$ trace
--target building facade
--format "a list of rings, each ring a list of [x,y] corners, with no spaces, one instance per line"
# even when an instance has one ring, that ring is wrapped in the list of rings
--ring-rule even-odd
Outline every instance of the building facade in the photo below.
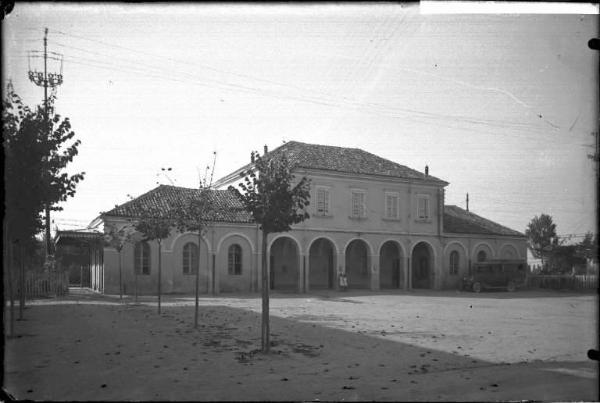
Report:
[[[455,206],[444,204],[445,181],[409,168],[358,149],[289,142],[265,155],[271,157],[284,153],[292,165],[295,178],[308,177],[311,183],[310,218],[294,226],[290,232],[268,235],[267,258],[271,289],[304,292],[320,289],[337,289],[339,273],[346,273],[349,289],[439,289],[456,288],[475,262],[492,259],[526,260],[526,238],[522,234]],[[162,289],[168,293],[188,293],[194,290],[196,269],[199,259],[201,291],[207,293],[234,292],[254,292],[260,290],[261,244],[262,239],[259,229],[227,186],[240,182],[240,172],[251,167],[247,165],[216,182],[216,188],[211,194],[224,209],[202,238],[199,246],[197,234],[174,231],[162,243]],[[120,258],[124,292],[132,294],[135,287],[140,294],[152,294],[157,288],[158,248],[156,242],[136,242],[126,245],[120,253],[109,247],[103,248],[103,291],[118,294]],[[164,210],[171,209],[196,190],[162,185],[141,196],[100,215],[89,227],[102,230],[111,227],[118,228],[129,225],[146,208],[159,206]]]

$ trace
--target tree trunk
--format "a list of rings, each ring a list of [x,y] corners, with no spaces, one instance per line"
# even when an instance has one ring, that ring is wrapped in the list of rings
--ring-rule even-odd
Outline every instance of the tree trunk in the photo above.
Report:
[[[19,242],[19,302],[19,320],[23,320],[23,316],[25,304],[25,266],[24,261],[25,255],[24,250],[24,246],[22,242]]]
[[[119,292],[120,300],[122,300],[122,292],[123,288],[122,283],[122,259],[121,250],[118,251],[119,257]]]
[[[200,262],[201,241],[202,243],[201,233],[199,231],[198,236],[198,267],[196,268],[195,283],[195,309],[194,324],[194,328],[198,327],[199,304],[199,284]]]
[[[268,353],[270,348],[270,338],[269,315],[269,272],[267,266],[268,257],[267,254],[267,232],[263,230],[262,239],[262,311],[262,333],[261,331],[262,350],[264,353]]]
[[[137,271],[134,266],[134,297],[136,304],[138,301],[138,286],[137,288],[138,281],[137,283],[138,275]]]
[[[161,314],[161,270],[162,272],[161,263],[162,262],[161,255],[161,239],[157,240],[158,246],[158,314]]]
[[[4,257],[5,267],[7,271],[8,293],[8,297],[10,302],[9,321],[10,319],[9,332],[10,337],[14,336],[14,287],[12,275],[13,271],[12,246],[13,244],[11,239],[9,239],[7,226],[5,221],[4,234],[4,238],[3,236],[5,252]]]

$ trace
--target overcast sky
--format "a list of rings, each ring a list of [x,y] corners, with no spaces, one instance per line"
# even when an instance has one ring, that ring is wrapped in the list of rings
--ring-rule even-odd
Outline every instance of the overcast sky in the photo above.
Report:
[[[41,103],[44,91],[28,81],[28,50],[42,51],[44,27],[48,27],[48,51],[62,54],[64,82],[58,89],[57,113],[70,118],[76,137],[82,141],[80,152],[68,170],[87,172],[74,197],[62,205],[65,210],[52,216],[61,230],[84,226],[101,213],[155,187],[159,183],[196,188],[199,174],[217,152],[215,180],[248,162],[251,149],[273,148],[288,140],[360,148],[420,171],[428,164],[431,174],[451,183],[446,189],[446,203],[465,207],[465,193],[470,195],[470,211],[522,232],[533,216],[545,213],[552,215],[560,234],[581,234],[595,229],[596,207],[594,164],[585,156],[592,151],[598,124],[598,52],[588,48],[587,40],[598,35],[597,14],[489,14],[423,14],[418,5],[231,5],[182,3],[174,5],[17,3],[3,24],[3,86],[9,78],[18,94],[30,105]],[[33,59],[30,68],[41,69],[41,59]],[[168,178],[159,174],[169,166]]]

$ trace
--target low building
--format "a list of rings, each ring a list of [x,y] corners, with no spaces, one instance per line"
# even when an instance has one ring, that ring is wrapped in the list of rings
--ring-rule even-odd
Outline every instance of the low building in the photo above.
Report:
[[[306,176],[311,182],[310,218],[294,226],[290,232],[269,235],[267,249],[271,289],[304,292],[316,289],[337,289],[339,273],[345,272],[350,289],[433,289],[456,288],[475,262],[490,259],[527,260],[525,235],[458,207],[444,205],[444,192],[448,183],[425,172],[420,172],[359,149],[289,142],[266,154],[268,158],[285,153],[297,178]],[[200,259],[201,292],[258,292],[260,285],[261,239],[259,229],[228,187],[240,181],[240,173],[251,166],[247,165],[219,180],[211,194],[222,210],[199,244],[197,235],[173,230],[168,238],[162,242],[162,288],[166,293],[192,292],[195,284],[194,268]],[[158,208],[166,214],[190,195],[197,194],[198,190],[172,186],[162,185],[99,216],[89,227],[101,230],[107,227],[119,228],[131,224],[146,208]],[[124,247],[121,253],[122,275],[125,292],[154,293],[157,287],[158,248],[155,242],[135,242]],[[118,293],[119,252],[104,246],[103,267],[103,290],[107,293]]]

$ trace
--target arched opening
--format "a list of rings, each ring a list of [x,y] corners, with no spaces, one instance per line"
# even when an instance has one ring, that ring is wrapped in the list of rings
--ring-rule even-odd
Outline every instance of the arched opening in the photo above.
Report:
[[[334,246],[330,240],[323,238],[319,238],[312,243],[309,252],[309,287],[312,289],[333,289],[335,280],[335,259]]]
[[[295,241],[287,237],[280,237],[271,245],[270,254],[270,289],[283,290],[298,290],[299,267],[298,266],[298,251]]]
[[[485,262],[487,259],[487,255],[486,251],[482,250],[480,250],[477,254],[477,262]]]
[[[361,289],[370,288],[369,264],[368,247],[364,241],[358,239],[353,241],[347,246],[345,255],[346,257],[346,273],[348,285],[348,288],[357,288]]]
[[[420,242],[414,247],[411,260],[412,262],[412,288],[424,288],[428,289],[433,287],[433,252],[428,244],[424,242]]]
[[[399,246],[394,241],[387,241],[382,245],[380,253],[380,260],[379,264],[380,270],[380,289],[398,289],[402,287],[405,280],[403,276],[401,253]]]

